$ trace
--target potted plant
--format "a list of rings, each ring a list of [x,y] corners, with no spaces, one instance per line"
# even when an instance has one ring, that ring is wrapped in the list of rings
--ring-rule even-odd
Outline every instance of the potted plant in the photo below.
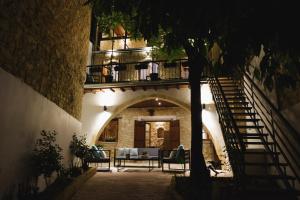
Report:
[[[86,137],[87,136],[83,135],[79,137],[78,138],[76,134],[73,134],[71,142],[69,147],[72,155],[76,157],[74,159],[73,157],[71,168],[77,169],[75,168],[81,168],[85,170],[88,168],[88,164],[84,160],[88,157],[89,151],[88,145],[86,143]],[[79,162],[78,160],[79,158]]]
[[[148,69],[148,64],[150,63],[146,62],[141,62],[143,63],[140,63],[136,65],[135,64],[135,69],[138,70],[144,69]]]
[[[158,73],[150,73],[150,78],[152,81],[159,80],[158,75]]]
[[[177,63],[174,61],[170,62],[168,62],[164,63],[164,67],[167,68],[172,68],[176,67]]]
[[[56,137],[57,133],[54,131],[48,131],[42,130],[41,134],[41,138],[37,139],[34,150],[33,151],[33,165],[35,174],[38,178],[41,175],[43,175],[47,187],[50,185],[52,173],[57,171],[58,175],[62,168],[61,159],[62,161],[63,157],[61,154],[62,149],[61,149],[59,145],[55,143],[56,141]]]

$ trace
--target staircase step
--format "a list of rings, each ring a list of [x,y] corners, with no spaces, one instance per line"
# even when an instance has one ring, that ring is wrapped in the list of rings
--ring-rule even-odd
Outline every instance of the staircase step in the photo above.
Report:
[[[246,98],[246,97],[232,96],[227,96],[226,99],[229,100],[245,100]]]
[[[252,115],[256,115],[256,113],[250,112],[252,113],[244,112],[232,112],[233,115],[240,115],[247,116]]]
[[[237,95],[242,96],[245,94],[241,92],[243,91],[229,91],[225,90],[223,91],[225,95]]]
[[[239,85],[235,84],[221,84],[221,86],[222,88],[227,87],[234,87],[239,88]]]
[[[226,102],[230,105],[234,104],[233,105],[239,104],[240,105],[248,105],[249,103],[248,102],[238,101],[228,101]]]
[[[250,110],[253,108],[251,107],[237,106],[230,106],[231,109],[241,109]]]
[[[255,137],[264,136],[268,136],[268,133],[241,133],[240,135],[243,137]]]
[[[249,129],[258,128],[261,129],[259,128],[264,128],[264,126],[250,125],[237,125],[238,128],[242,128],[247,129],[245,128]]]
[[[234,120],[237,122],[256,122],[260,120],[260,119],[253,118],[255,119],[251,118],[235,118]]]
[[[273,142],[269,142],[257,141],[244,141],[244,143],[250,145],[248,144],[252,144],[255,145],[253,144],[260,145],[264,145],[265,144],[270,145],[275,144]]]
[[[283,179],[287,178],[285,179],[295,180],[296,178],[292,176],[286,175],[287,176],[277,175],[271,175],[265,174],[267,175],[247,175],[247,177],[254,179],[261,179],[274,180]]]
[[[261,151],[247,151],[247,148],[245,152],[242,153],[245,154],[249,154],[247,155],[251,154],[255,154],[258,155],[256,154],[261,155],[274,155],[274,154],[278,155],[281,153],[279,152],[275,152]]]
[[[267,163],[253,162],[244,162],[245,165],[252,166],[273,166],[277,165],[282,166],[288,166],[288,164],[286,163]]]
[[[291,189],[283,189],[277,188],[269,189],[264,187],[258,188],[260,187],[255,186],[255,188],[251,189],[252,188],[244,190],[240,195],[238,199],[250,200],[254,199],[259,200],[269,200],[267,199],[276,200],[287,200],[287,199],[291,200],[295,200],[297,199],[296,196],[300,195],[300,191]]]

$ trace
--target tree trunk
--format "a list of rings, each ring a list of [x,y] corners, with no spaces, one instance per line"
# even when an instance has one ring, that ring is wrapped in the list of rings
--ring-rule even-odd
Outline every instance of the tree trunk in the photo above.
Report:
[[[192,156],[191,163],[191,179],[193,183],[203,185],[210,185],[209,171],[207,169],[204,158],[202,150],[203,145],[202,138],[203,140],[202,133],[202,117],[201,94],[201,89],[200,85],[201,77],[201,73],[203,72],[204,64],[205,64],[200,57],[189,58],[190,66],[190,73],[189,81],[191,89],[191,133],[192,131],[191,138],[191,158]]]

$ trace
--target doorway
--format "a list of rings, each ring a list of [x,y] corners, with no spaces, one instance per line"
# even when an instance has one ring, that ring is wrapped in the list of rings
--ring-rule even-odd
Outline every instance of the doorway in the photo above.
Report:
[[[170,150],[171,149],[177,148],[180,143],[180,129],[179,120],[172,120],[168,121],[135,121],[134,142],[134,147],[142,148],[145,147],[156,147],[162,149]]]

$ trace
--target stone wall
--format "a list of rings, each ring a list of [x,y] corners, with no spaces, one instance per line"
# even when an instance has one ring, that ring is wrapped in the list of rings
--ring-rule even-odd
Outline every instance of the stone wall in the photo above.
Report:
[[[90,8],[83,5],[84,0],[70,1],[55,0],[39,1],[31,0],[19,1],[4,0],[0,2],[0,59],[1,67],[7,71],[20,78],[34,89],[78,119],[80,118],[81,110],[81,104],[83,92],[82,88],[85,80],[85,70],[87,58],[89,40],[90,20]]]
[[[126,109],[118,115],[119,123],[118,142],[103,142],[99,141],[96,143],[102,145],[106,149],[111,150],[111,156],[113,156],[114,148],[130,147],[134,147],[134,121],[140,117],[149,115],[148,108],[130,108]],[[191,149],[191,119],[190,112],[183,109],[179,107],[172,107],[170,108],[155,108],[155,116],[176,116],[180,123],[180,144],[183,144],[185,149]],[[170,125],[168,122],[150,122],[151,126],[151,142],[150,146],[159,146],[159,142],[157,140],[157,130],[159,127],[163,127],[165,131],[169,131]],[[217,159],[216,151],[215,150],[214,145],[210,139],[205,139],[207,140],[203,140],[203,153],[206,160],[213,160]],[[205,130],[208,131],[206,128],[205,126]]]

